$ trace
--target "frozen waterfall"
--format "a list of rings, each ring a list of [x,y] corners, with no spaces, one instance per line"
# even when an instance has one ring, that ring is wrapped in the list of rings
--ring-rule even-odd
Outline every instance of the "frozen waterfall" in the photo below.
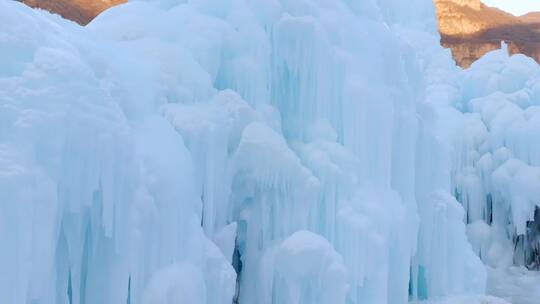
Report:
[[[540,267],[540,68],[533,60],[520,55],[509,57],[505,49],[490,53],[465,71],[455,66],[448,51],[440,47],[431,0],[162,0],[134,1],[109,9],[85,27],[13,1],[0,0],[0,245],[0,303],[21,304],[231,304],[403,304],[411,301],[457,297],[470,304],[475,299],[504,303],[494,298],[485,298],[487,269],[517,265]]]

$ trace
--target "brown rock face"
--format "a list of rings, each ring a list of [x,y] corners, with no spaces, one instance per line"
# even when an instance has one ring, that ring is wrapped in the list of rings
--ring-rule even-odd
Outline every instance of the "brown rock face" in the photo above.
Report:
[[[99,14],[108,8],[119,4],[127,2],[127,0],[18,0],[32,7],[44,9],[53,13],[58,14],[65,18],[76,22],[82,25],[86,25]]]
[[[540,63],[540,13],[530,13],[523,16],[517,17],[498,9],[489,7],[483,4],[478,0],[434,0],[437,10],[437,16],[442,45],[452,50],[453,57],[460,66],[467,67],[486,53],[492,50],[500,48],[500,41],[507,41],[511,54],[521,53],[531,57]]]

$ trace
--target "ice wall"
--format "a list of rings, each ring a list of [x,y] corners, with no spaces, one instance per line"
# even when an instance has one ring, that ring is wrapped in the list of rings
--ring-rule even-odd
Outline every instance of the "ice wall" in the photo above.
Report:
[[[167,303],[179,301],[193,303],[229,303],[233,295],[235,275],[233,268],[213,242],[206,238],[201,228],[201,198],[193,178],[195,167],[182,138],[166,120],[155,112],[141,113],[153,102],[151,74],[130,75],[129,67],[137,66],[137,61],[127,55],[118,55],[112,46],[94,41],[88,31],[52,16],[30,10],[18,3],[3,1],[0,5],[0,16],[2,64],[0,84],[1,113],[0,176],[0,238],[3,250],[0,254],[0,303],[141,303]]]
[[[432,2],[426,0],[404,1],[390,0],[172,1],[133,1],[105,12],[85,28],[10,1],[0,2],[0,158],[0,240],[6,249],[0,253],[0,302],[13,303],[308,303],[405,303],[411,299],[484,292],[485,270],[467,240],[464,218],[469,218],[471,204],[465,203],[467,214],[452,195],[462,163],[456,152],[467,116],[463,103],[469,91],[448,53],[439,47]],[[506,180],[535,174],[522,164],[511,164],[497,174],[506,186]],[[516,193],[501,188],[500,197]],[[520,204],[531,208],[531,202],[523,198]],[[536,112],[522,113],[524,120]]]
[[[540,67],[531,59],[521,55],[509,56],[505,44],[502,49],[488,54],[464,72],[463,98],[458,105],[465,111],[460,132],[462,136],[456,143],[456,157],[453,178],[456,195],[467,210],[468,233],[477,253],[489,266],[498,267],[516,264],[534,268],[538,267],[539,257],[538,223],[534,216],[540,206],[540,136],[539,95]]]

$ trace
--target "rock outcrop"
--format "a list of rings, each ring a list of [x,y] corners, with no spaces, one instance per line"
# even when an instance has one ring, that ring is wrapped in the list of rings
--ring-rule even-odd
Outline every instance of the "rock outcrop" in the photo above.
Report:
[[[19,0],[22,2],[34,8],[40,8],[58,14],[67,19],[72,20],[82,25],[86,25],[88,23],[103,11],[112,6],[127,2],[127,0]]]
[[[437,15],[442,45],[451,49],[455,60],[461,67],[468,67],[476,60],[489,51],[500,48],[500,41],[508,42],[510,53],[522,53],[540,62],[540,13],[532,13],[518,17],[498,9],[486,6],[478,0],[434,0],[437,10]]]

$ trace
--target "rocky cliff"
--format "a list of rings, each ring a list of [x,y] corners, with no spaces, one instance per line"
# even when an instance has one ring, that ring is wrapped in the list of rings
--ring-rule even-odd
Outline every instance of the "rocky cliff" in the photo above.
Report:
[[[86,25],[88,23],[100,13],[106,9],[112,6],[127,2],[127,0],[19,0],[32,7],[44,9],[54,13],[56,13],[67,19],[72,20],[82,25]]]
[[[500,41],[507,41],[511,53],[522,53],[531,57],[540,62],[540,13],[532,13],[518,17],[495,8],[489,7],[483,4],[478,0],[434,0],[436,6],[442,45],[451,49],[456,62],[463,67],[468,67],[476,60],[489,51],[500,48]]]

